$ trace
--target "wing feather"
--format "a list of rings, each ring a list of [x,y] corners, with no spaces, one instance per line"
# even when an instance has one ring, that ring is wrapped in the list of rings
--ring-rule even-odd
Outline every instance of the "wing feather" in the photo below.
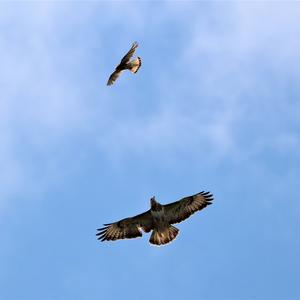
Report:
[[[112,241],[120,239],[133,238],[142,236],[142,230],[145,232],[149,232],[153,227],[152,215],[149,210],[145,212],[136,216],[130,218],[126,218],[114,223],[106,224],[102,228],[98,229],[98,233],[97,234],[98,240],[105,241]]]
[[[132,45],[132,46],[125,56],[122,59],[120,63],[120,64],[124,64],[128,63],[131,58],[133,55],[135,51],[138,46],[138,43],[136,42],[135,41]]]
[[[107,85],[112,85],[120,75],[122,72],[122,71],[115,70],[110,76],[108,80]]]
[[[189,217],[196,212],[201,210],[212,203],[213,199],[213,195],[209,192],[205,192],[203,191],[199,193],[194,195],[183,198],[180,200],[163,206],[168,220],[170,224],[177,223],[181,222]]]

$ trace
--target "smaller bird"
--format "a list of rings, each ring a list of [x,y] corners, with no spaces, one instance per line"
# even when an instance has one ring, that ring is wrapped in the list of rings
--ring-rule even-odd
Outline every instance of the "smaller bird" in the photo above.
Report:
[[[131,48],[127,53],[122,59],[120,63],[115,69],[115,70],[110,76],[108,80],[107,85],[112,85],[124,70],[128,69],[129,70],[133,73],[137,72],[141,65],[141,59],[142,58],[138,57],[135,59],[130,61],[131,57],[134,55],[135,51],[138,46],[138,42],[134,42]]]
[[[128,239],[142,236],[142,231],[147,233],[152,231],[149,242],[158,246],[166,244],[174,240],[179,232],[179,229],[173,226],[172,224],[181,222],[196,212],[201,210],[212,203],[213,199],[213,195],[209,192],[203,191],[194,195],[185,197],[175,202],[164,205],[157,202],[153,196],[150,200],[150,209],[143,213],[133,217],[126,218],[116,222],[108,224],[104,224],[104,227],[99,229],[97,234],[98,240],[105,241],[112,241],[120,239]]]

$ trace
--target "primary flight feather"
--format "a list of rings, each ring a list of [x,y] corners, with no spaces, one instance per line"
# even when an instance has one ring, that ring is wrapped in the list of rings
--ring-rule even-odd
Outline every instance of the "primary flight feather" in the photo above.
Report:
[[[201,192],[191,196],[185,197],[178,201],[169,204],[163,205],[157,202],[153,196],[150,200],[151,208],[147,211],[134,217],[126,218],[114,223],[104,224],[104,227],[99,229],[97,235],[99,240],[104,241],[112,241],[120,239],[142,237],[142,231],[147,232],[145,233],[152,231],[149,242],[155,245],[163,245],[168,243],[175,239],[180,230],[173,226],[172,224],[181,222],[196,212],[201,210],[212,203],[213,199],[213,195],[209,192]]]

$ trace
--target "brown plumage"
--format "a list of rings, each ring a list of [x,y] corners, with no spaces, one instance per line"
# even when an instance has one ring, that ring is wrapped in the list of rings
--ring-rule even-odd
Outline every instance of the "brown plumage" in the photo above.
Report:
[[[97,235],[99,240],[104,241],[112,241],[120,239],[142,237],[142,231],[147,232],[153,231],[150,237],[150,243],[156,245],[163,245],[168,243],[175,239],[179,231],[176,227],[172,226],[172,224],[181,222],[196,212],[201,210],[208,205],[212,204],[213,196],[211,193],[203,191],[197,194],[183,198],[180,200],[166,205],[162,205],[155,200],[155,196],[150,199],[151,207],[148,211],[130,218],[126,218],[114,223],[104,224],[104,227],[99,229]]]
[[[140,67],[141,65],[141,59],[142,58],[138,57],[135,59],[130,61],[131,57],[134,55],[135,51],[138,46],[138,42],[134,42],[131,48],[127,53],[122,59],[120,63],[116,68],[115,70],[110,76],[108,80],[107,85],[112,85],[115,81],[120,75],[123,71],[127,69],[131,71],[132,73],[136,73]]]

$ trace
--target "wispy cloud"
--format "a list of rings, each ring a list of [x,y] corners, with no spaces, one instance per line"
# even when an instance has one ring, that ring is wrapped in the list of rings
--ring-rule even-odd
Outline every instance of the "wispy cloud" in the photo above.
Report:
[[[19,4],[1,3],[0,22],[2,29],[0,39],[1,47],[0,51],[1,65],[0,81],[1,87],[0,118],[0,147],[1,159],[0,179],[2,183],[0,189],[0,210],[3,210],[12,197],[24,199],[46,190],[61,179],[74,162],[68,160],[70,153],[76,156],[75,146],[82,140],[95,138],[102,131],[106,131],[106,125],[111,119],[109,113],[110,97],[105,89],[105,81],[107,75],[104,71],[108,54],[115,55],[115,40],[111,35],[114,25],[126,31],[136,28],[141,31],[143,21],[138,7],[130,7],[126,4],[89,3],[89,5],[77,3],[73,6],[67,3],[45,2],[41,3],[17,3]],[[131,18],[121,26],[123,13],[130,12]],[[94,105],[97,101],[102,106],[95,109]],[[99,17],[101,11],[101,21],[97,21]],[[94,39],[96,33],[99,39]]]
[[[270,5],[259,3],[231,3],[223,6],[205,4],[209,14],[200,11],[197,2],[188,6],[163,4],[155,15],[156,29],[161,28],[161,35],[149,29],[150,18],[147,4],[134,6],[97,4],[83,5],[80,17],[66,4],[49,4],[21,5],[16,10],[13,6],[5,5],[0,16],[2,27],[0,56],[2,60],[0,122],[2,167],[0,177],[6,184],[1,186],[1,199],[8,199],[11,194],[29,187],[36,188],[36,180],[40,180],[40,169],[44,168],[44,176],[56,177],[62,171],[59,167],[62,160],[68,156],[62,144],[71,146],[74,139],[87,138],[95,143],[103,155],[121,162],[123,155],[136,154],[145,155],[149,152],[176,160],[180,152],[203,154],[213,160],[238,157],[249,157],[271,145],[279,151],[293,152],[299,145],[299,136],[294,128],[299,127],[299,104],[293,101],[289,94],[291,90],[297,90],[295,78],[299,78],[299,63],[298,56],[300,45],[297,38],[300,30],[297,10],[276,3],[270,10]],[[129,88],[124,84],[131,74],[127,74],[111,89],[105,89],[106,71],[115,64],[106,58],[122,56],[126,44],[137,38],[143,41],[139,50],[143,55],[143,67]],[[115,27],[130,33],[120,36],[120,46],[112,36]],[[123,20],[124,10],[130,11],[131,19]],[[105,13],[97,24],[97,14],[100,10]],[[99,42],[94,40],[92,32],[99,32]],[[162,37],[173,43],[172,52]],[[29,154],[40,158],[39,164],[35,164],[34,159]],[[176,28],[176,22],[179,18],[183,26]],[[124,104],[124,93],[131,95]],[[46,186],[52,180],[44,180]],[[294,124],[293,128],[283,123]],[[174,35],[173,23],[177,31]],[[200,12],[202,17],[195,18]]]
[[[258,142],[268,144],[273,140],[274,146],[281,142],[277,139],[283,136],[289,136],[296,144],[299,137],[292,129],[282,125],[283,119],[287,124],[293,119],[297,122],[298,117],[285,114],[292,109],[299,111],[299,104],[294,102],[291,98],[290,91],[296,88],[296,80],[299,76],[299,62],[297,58],[300,48],[300,44],[297,38],[300,32],[300,27],[298,22],[299,12],[292,7],[288,7],[282,3],[276,3],[270,10],[270,6],[265,3],[234,3],[231,12],[227,16],[231,24],[223,27],[219,22],[216,30],[209,30],[198,21],[189,34],[191,46],[187,48],[184,59],[185,63],[194,67],[188,69],[188,76],[192,78],[199,77],[200,87],[196,93],[212,102],[210,106],[212,111],[221,117],[223,112],[230,111],[231,122],[225,124],[226,131],[230,133],[233,148],[237,151],[247,153],[245,148],[238,150],[244,145],[239,145],[239,139],[242,134],[242,127],[248,130],[250,126],[262,127],[256,133],[254,148]],[[268,127],[268,138],[264,135]]]
[[[75,60],[80,58],[80,51],[69,49],[67,42],[62,45],[56,43],[61,37],[59,31],[61,22],[55,22],[59,17],[59,11],[55,10],[53,3],[32,5],[20,5],[18,9],[9,5],[4,5],[1,14],[2,28],[7,28],[1,32],[1,47],[0,52],[2,71],[0,76],[1,88],[0,120],[1,150],[1,165],[0,178],[2,183],[0,188],[1,208],[10,198],[29,193],[34,193],[39,189],[43,189],[51,172],[49,168],[51,160],[55,166],[58,162],[58,158],[51,155],[53,151],[57,153],[63,140],[68,136],[73,135],[82,128],[87,115],[84,102],[80,100],[80,88],[65,75],[72,72],[72,61],[66,57],[70,56]]]
[[[291,108],[288,92],[290,85],[294,85],[300,69],[294,66],[299,64],[297,58],[300,46],[296,38],[300,30],[297,20],[298,12],[278,3],[270,10],[270,6],[262,3],[231,3],[225,10],[226,14],[221,14],[216,5],[214,14],[201,18],[192,18],[185,16],[185,32],[178,32],[178,36],[185,35],[185,48],[178,50],[174,44],[174,53],[168,53],[173,59],[170,64],[157,73],[157,85],[160,104],[154,114],[145,118],[126,119],[125,115],[120,123],[110,125],[111,130],[107,137],[109,146],[113,140],[120,141],[118,152],[123,153],[125,149],[133,151],[143,151],[151,149],[151,145],[158,150],[162,148],[172,151],[178,147],[189,145],[191,149],[207,151],[206,147],[198,148],[199,144],[206,144],[211,150],[211,155],[227,155],[231,156],[244,155],[259,143],[269,143],[273,138],[275,146],[277,137],[281,135],[293,135],[293,141],[297,140],[297,135],[278,125],[278,118],[285,118],[282,112]],[[267,140],[263,130],[259,132],[247,150],[239,138],[243,135],[243,127],[247,131],[250,126],[269,127]],[[173,11],[179,18],[184,18],[176,8],[178,4],[173,6]],[[195,14],[196,9],[193,5],[188,12]],[[162,50],[159,55],[163,57],[167,55]],[[220,17],[217,22],[211,16]],[[274,96],[274,84],[277,91]],[[176,18],[173,14],[170,18]],[[155,106],[156,100],[152,100]],[[263,20],[265,25],[261,26]],[[286,116],[288,122],[290,117]]]

